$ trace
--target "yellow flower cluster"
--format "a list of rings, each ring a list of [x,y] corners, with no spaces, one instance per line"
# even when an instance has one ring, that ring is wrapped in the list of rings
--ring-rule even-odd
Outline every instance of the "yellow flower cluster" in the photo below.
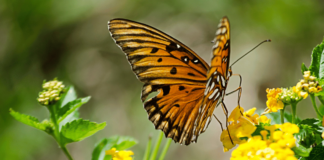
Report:
[[[257,136],[251,137],[244,143],[240,144],[238,148],[232,152],[231,160],[261,160],[259,159],[266,160],[279,160],[283,159],[288,160],[298,160],[294,157],[294,153],[291,148],[295,147],[295,139],[293,135],[294,133],[298,133],[299,129],[297,125],[289,123],[284,123],[286,124],[278,125],[266,126],[265,128],[266,130],[261,131],[261,136]],[[268,136],[269,131],[270,135]]]
[[[282,89],[279,88],[275,89],[269,89],[269,88],[266,90],[267,94],[267,103],[266,101],[267,108],[265,112],[267,113],[276,112],[280,109],[283,109],[284,105],[284,104],[279,98],[279,94],[282,93]]]
[[[105,153],[107,154],[105,155],[110,155],[112,156],[112,160],[132,160],[132,157],[131,156],[135,154],[131,151],[119,151],[115,149],[117,148],[113,148],[109,150],[108,149]]]
[[[299,93],[297,94],[305,99],[305,97],[306,99],[309,93],[311,94],[316,93],[317,93],[322,90],[322,88],[318,83],[316,80],[316,77],[310,75],[310,71],[305,71],[303,77],[305,78],[301,80],[300,80],[294,88],[293,87],[294,92]]]
[[[60,99],[60,95],[63,91],[64,87],[65,87],[61,81],[58,81],[55,79],[52,81],[47,82],[42,85],[43,90],[44,91],[40,92],[38,100],[40,104],[44,105],[48,105],[53,103],[59,100]]]
[[[239,106],[237,106],[232,112],[228,119],[229,122],[231,122],[228,126],[228,128],[222,131],[220,139],[223,144],[224,149],[224,153],[238,144],[245,142],[245,141],[240,139],[240,138],[245,137],[250,137],[251,135],[256,129],[255,125],[259,124],[260,123],[270,123],[270,119],[269,119],[265,116],[264,115],[260,116],[258,114],[254,114],[256,108],[253,108],[245,112],[243,108]],[[243,113],[243,116],[240,114]]]

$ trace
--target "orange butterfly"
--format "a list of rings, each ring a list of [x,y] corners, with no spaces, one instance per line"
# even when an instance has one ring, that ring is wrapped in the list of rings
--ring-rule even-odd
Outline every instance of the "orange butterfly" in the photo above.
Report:
[[[113,19],[108,22],[108,28],[114,41],[125,53],[134,73],[140,81],[145,83],[142,90],[141,98],[144,103],[144,107],[148,114],[149,120],[153,122],[155,128],[163,131],[167,137],[171,138],[176,142],[183,143],[188,145],[192,142],[196,142],[199,135],[204,132],[210,123],[212,114],[218,103],[222,104],[224,111],[227,117],[227,110],[223,102],[228,80],[232,72],[229,68],[230,48],[230,28],[228,18],[225,17],[221,19],[214,41],[212,62],[210,66],[192,50],[180,42],[168,35],[154,28],[144,24],[124,19]],[[156,91],[159,91],[158,95],[144,102],[149,94]],[[236,91],[241,92],[241,86]]]

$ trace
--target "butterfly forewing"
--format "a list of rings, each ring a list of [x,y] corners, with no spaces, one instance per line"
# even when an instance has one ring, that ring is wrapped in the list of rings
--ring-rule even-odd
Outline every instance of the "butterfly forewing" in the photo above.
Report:
[[[195,134],[199,134],[204,132],[211,120],[211,117],[215,108],[220,99],[224,96],[226,87],[226,83],[228,74],[229,61],[230,51],[230,28],[228,19],[225,16],[220,22],[217,29],[215,39],[213,40],[214,44],[212,54],[211,68],[208,72],[207,77],[207,82],[203,100],[199,110],[198,117],[195,124],[198,128]]]
[[[123,19],[115,19],[108,22],[108,27],[111,34],[116,43],[126,54],[127,58],[130,63],[133,70],[139,80],[145,83],[142,90],[142,101],[144,102],[148,95],[153,92],[157,91],[159,92],[157,96],[148,100],[143,104],[148,114],[150,120],[155,125],[156,129],[160,129],[164,132],[166,136],[171,138],[176,142],[189,144],[200,134],[195,130],[199,129],[194,125],[199,113],[199,108],[203,100],[207,79],[207,71],[210,69],[207,63],[189,48],[173,38],[162,32],[147,25],[132,21]]]

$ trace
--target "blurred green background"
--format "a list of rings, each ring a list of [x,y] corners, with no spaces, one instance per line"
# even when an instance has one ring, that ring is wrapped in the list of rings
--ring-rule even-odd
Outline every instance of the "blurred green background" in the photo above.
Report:
[[[63,153],[58,147],[54,139],[40,131],[14,120],[8,113],[9,108],[24,113],[33,115],[42,120],[48,116],[48,111],[37,103],[36,98],[44,79],[50,80],[57,77],[68,85],[74,84],[80,97],[91,95],[93,99],[80,109],[81,117],[99,122],[107,121],[106,128],[93,136],[81,142],[74,143],[67,146],[75,160],[87,160],[91,158],[91,153],[95,143],[102,138],[114,135],[125,135],[135,137],[140,143],[131,149],[135,152],[135,159],[142,159],[148,136],[152,135],[155,140],[158,133],[148,119],[140,99],[142,83],[138,81],[132,72],[124,54],[113,42],[107,29],[107,21],[114,18],[125,18],[144,23],[159,29],[171,35],[185,44],[195,51],[210,64],[212,44],[209,42],[213,39],[219,21],[223,16],[227,15],[231,23],[231,58],[232,62],[263,40],[271,38],[273,42],[264,44],[233,67],[234,73],[240,73],[243,77],[243,91],[241,104],[246,109],[254,107],[264,109],[266,98],[265,88],[294,86],[301,77],[300,66],[303,61],[308,67],[312,49],[323,40],[324,32],[324,1],[282,0],[263,1],[257,0],[228,1],[214,0],[166,0],[162,1],[146,0],[64,0],[0,0],[0,151],[1,159],[10,160],[51,160],[66,159]],[[166,159],[192,160],[217,159],[229,159],[231,152],[223,153],[222,145],[219,140],[220,130],[219,124],[213,120],[206,133],[201,135],[197,144],[186,146],[172,143]],[[302,117],[315,117],[315,111],[307,106],[310,102],[309,98],[297,109],[297,114]],[[236,106],[237,94],[226,97],[225,101],[230,111]],[[228,91],[236,88],[238,84],[238,78],[232,78]],[[219,118],[224,119],[222,109],[218,108],[215,112]]]

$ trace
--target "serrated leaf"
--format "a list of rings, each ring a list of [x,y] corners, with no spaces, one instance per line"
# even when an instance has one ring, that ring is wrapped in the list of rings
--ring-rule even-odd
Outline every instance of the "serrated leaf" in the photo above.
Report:
[[[322,43],[316,46],[313,50],[311,58],[311,63],[309,67],[310,72],[311,70],[312,75],[314,75],[319,78],[322,79],[324,78],[324,46],[324,40]]]
[[[106,123],[106,122],[101,123],[99,124],[95,122],[91,122],[87,120],[79,119],[71,122],[67,123],[63,126],[62,125],[61,133],[64,137],[73,141],[74,142],[80,141],[87,137],[92,135],[98,131],[103,129],[105,127]],[[70,143],[70,141],[66,142],[69,143]]]
[[[317,145],[322,143],[322,140],[321,135],[324,130],[324,128],[321,124],[321,121],[320,121],[316,119],[306,119],[297,124],[300,129],[299,133],[296,133],[295,136],[297,140],[297,143],[306,147],[312,146],[313,145]]]
[[[80,107],[84,104],[88,102],[90,98],[90,95],[89,97],[81,98],[68,102],[66,105],[59,110],[58,115],[59,118],[58,123],[59,123],[63,120],[69,115]]]
[[[310,153],[312,150],[312,148],[307,148],[301,145],[297,146],[299,147],[295,147],[291,149],[295,152],[295,154],[300,156],[303,157],[308,157]]]
[[[305,71],[308,71],[308,68],[304,65],[306,64],[302,63],[301,67],[301,71],[303,75]]]
[[[319,145],[317,146],[315,146],[310,153],[309,158],[308,156],[307,160],[318,160],[323,159],[324,155],[324,147]]]
[[[45,131],[46,131],[46,128],[48,125],[40,123],[39,120],[35,117],[17,112],[10,108],[9,111],[12,116],[17,120],[25,124],[33,127],[40,130]]]

